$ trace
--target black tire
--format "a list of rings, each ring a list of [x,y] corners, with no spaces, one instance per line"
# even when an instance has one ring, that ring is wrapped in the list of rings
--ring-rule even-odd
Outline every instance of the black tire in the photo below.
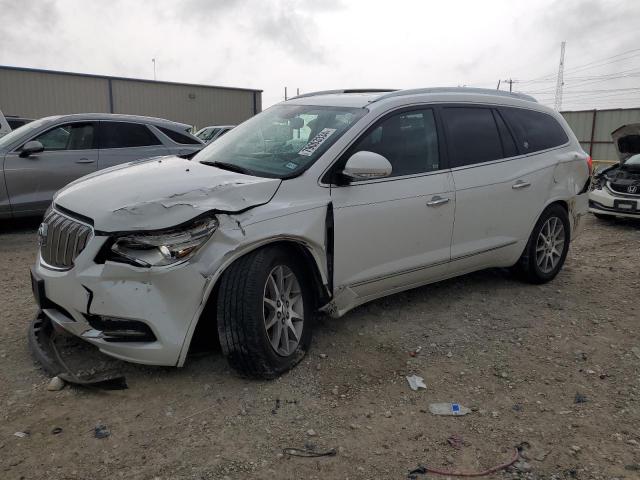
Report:
[[[304,270],[291,254],[283,248],[275,247],[266,247],[250,253],[239,259],[226,270],[221,277],[217,300],[217,321],[219,337],[222,350],[231,366],[241,374],[252,377],[269,379],[274,378],[295,366],[305,355],[310,345],[312,336],[313,304],[309,279]],[[277,266],[286,266],[294,274],[299,284],[303,301],[302,328],[298,345],[289,355],[278,354],[270,342],[265,323],[265,306],[263,302],[267,280]]]
[[[598,219],[606,221],[611,221],[614,217],[609,215],[597,213],[593,213],[594,216]]]
[[[514,269],[518,276],[529,283],[538,284],[542,284],[550,281],[555,278],[561,269],[565,261],[569,249],[570,241],[570,224],[567,212],[563,207],[557,204],[553,204],[546,208],[541,215],[533,229],[526,246],[518,262],[514,267]],[[564,236],[563,249],[557,262],[549,271],[544,271],[538,263],[536,254],[536,250],[538,243],[541,231],[547,222],[554,218],[561,222],[564,229]]]

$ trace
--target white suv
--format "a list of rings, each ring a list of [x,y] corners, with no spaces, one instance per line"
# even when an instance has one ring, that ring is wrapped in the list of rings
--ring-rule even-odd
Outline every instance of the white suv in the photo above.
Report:
[[[88,176],[59,191],[40,229],[40,252],[31,275],[42,318],[94,344],[113,357],[146,364],[183,365],[193,338],[211,332],[210,342],[218,341],[232,366],[246,375],[271,378],[294,366],[310,348],[314,313],[319,310],[338,317],[362,303],[407,289],[489,267],[512,267],[532,283],[551,281],[563,265],[570,243],[586,210],[590,160],[561,116],[526,96],[488,90],[449,88],[394,91],[334,91],[303,95],[277,105],[241,124],[189,161],[179,158],[154,159],[115,167]]]

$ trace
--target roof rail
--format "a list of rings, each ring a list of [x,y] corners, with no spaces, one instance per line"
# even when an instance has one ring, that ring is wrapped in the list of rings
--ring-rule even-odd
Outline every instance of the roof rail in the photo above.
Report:
[[[364,88],[360,89],[344,89],[328,90],[311,92],[298,95],[289,99],[296,99],[316,96],[330,94],[337,94],[360,93],[385,93],[396,92],[399,90],[395,89],[371,88]]]
[[[537,100],[533,97],[524,93],[510,92],[499,90],[469,87],[435,87],[433,88],[423,88],[400,90],[393,91],[379,97],[371,102],[371,103],[385,99],[395,97],[418,94],[441,93],[472,93],[507,97],[516,98],[537,103]]]

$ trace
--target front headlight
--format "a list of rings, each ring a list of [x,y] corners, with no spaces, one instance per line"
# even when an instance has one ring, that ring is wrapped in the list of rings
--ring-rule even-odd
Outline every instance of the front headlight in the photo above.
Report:
[[[194,254],[200,246],[208,240],[218,226],[218,220],[214,217],[208,217],[197,221],[183,228],[151,233],[133,233],[119,238],[111,245],[111,252],[120,258],[111,258],[115,260],[123,260],[136,265],[145,267],[170,265],[185,260]]]

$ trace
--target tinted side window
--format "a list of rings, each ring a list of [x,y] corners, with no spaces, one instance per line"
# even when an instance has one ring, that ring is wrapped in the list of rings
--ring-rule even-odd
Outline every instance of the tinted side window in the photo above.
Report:
[[[447,138],[452,167],[468,165],[504,158],[501,141],[492,111],[488,108],[466,107],[448,107],[443,109],[443,118],[447,131]]]
[[[173,130],[166,128],[157,126],[157,128],[175,142],[181,144],[201,144],[197,140],[189,136]]]
[[[400,113],[387,118],[377,125],[358,141],[350,151],[349,156],[359,151],[372,151],[385,157],[392,165],[392,176],[400,176],[421,173],[440,169],[437,132],[434,115],[431,109],[415,110]]]
[[[114,148],[126,148],[148,146],[157,145],[161,145],[159,139],[144,125],[125,122],[114,122],[104,121],[100,123],[100,135],[99,148],[103,149]]]
[[[563,144],[567,142],[568,138],[564,130],[558,122],[550,115],[540,112],[516,108],[500,108],[506,120],[510,125],[516,136],[516,140],[521,150],[525,153],[533,152],[555,147]]]
[[[45,151],[66,150],[81,150],[93,148],[94,132],[94,125],[91,123],[74,123],[72,124],[60,125],[40,135],[34,139],[42,143]]]
[[[518,152],[515,141],[512,135],[504,121],[498,111],[494,111],[494,114],[502,142],[503,149],[505,158],[512,157],[518,155]]]

